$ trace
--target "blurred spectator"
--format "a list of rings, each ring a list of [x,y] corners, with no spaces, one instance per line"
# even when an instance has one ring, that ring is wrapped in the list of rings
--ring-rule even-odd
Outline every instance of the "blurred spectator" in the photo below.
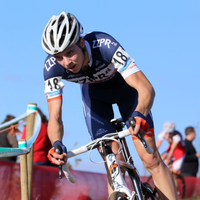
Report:
[[[175,130],[175,124],[172,122],[166,122],[165,124],[164,122],[163,131],[158,135],[157,142],[157,148],[159,148],[164,140],[166,140],[169,144],[167,149],[161,156],[166,165],[169,167],[172,172],[177,190],[179,185],[178,181],[177,176],[180,172],[182,164],[184,159],[185,151],[185,147],[182,135],[179,131]]]
[[[15,133],[20,133],[20,132],[17,127],[13,125],[14,126],[10,126],[10,129],[6,128],[6,130],[2,132],[0,132],[0,147],[2,147],[17,148],[18,146],[18,141],[17,141]],[[11,161],[16,162],[17,158],[17,156],[12,156],[14,157],[6,157],[0,158],[0,161]],[[7,114],[4,120],[1,124],[2,124],[11,120],[15,118],[15,116],[11,115]]]
[[[184,176],[191,176],[196,177],[198,170],[199,166],[199,162],[198,159],[200,156],[200,154],[196,152],[196,150],[192,143],[195,138],[196,135],[194,127],[188,127],[185,129],[185,133],[186,137],[185,140],[186,152],[184,160],[182,166],[181,170],[181,174]]]
[[[182,135],[179,131],[175,130],[175,124],[172,122],[166,122],[165,124],[164,122],[163,131],[158,135],[157,142],[157,148],[159,148],[164,140],[166,140],[169,144],[169,145],[166,151],[161,155],[162,157],[162,158],[167,165],[171,167],[170,169],[176,174],[178,174],[180,170],[184,159],[185,151],[185,147]]]
[[[48,159],[47,156],[49,149],[53,148],[52,147],[52,145],[47,134],[47,127],[48,121],[46,117],[43,113],[40,108],[37,108],[37,110],[41,117],[42,122],[41,127],[41,129],[37,138],[34,144],[33,162],[34,165],[52,165]],[[26,139],[26,126],[24,126],[24,128],[22,132],[22,136],[21,139]]]

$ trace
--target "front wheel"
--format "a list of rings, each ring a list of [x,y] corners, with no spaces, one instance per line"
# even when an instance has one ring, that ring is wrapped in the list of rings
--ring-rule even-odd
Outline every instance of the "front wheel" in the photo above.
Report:
[[[109,200],[128,200],[125,196],[125,194],[124,193],[115,191],[116,192],[114,192],[110,195]]]

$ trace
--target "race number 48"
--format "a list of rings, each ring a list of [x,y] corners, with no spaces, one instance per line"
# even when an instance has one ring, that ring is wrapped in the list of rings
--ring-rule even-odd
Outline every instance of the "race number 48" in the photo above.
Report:
[[[115,53],[113,57],[113,61],[119,65],[121,65],[121,66],[125,65],[125,64],[129,57],[128,53],[127,53],[119,46]]]
[[[60,85],[57,83],[59,82],[58,78],[52,78],[54,79],[49,79],[48,82],[48,86],[51,91],[53,91],[55,88],[56,90],[60,89]]]
[[[52,92],[58,90],[59,90],[64,87],[64,83],[61,81],[62,77],[54,77],[52,78],[51,78],[45,81],[45,92]]]

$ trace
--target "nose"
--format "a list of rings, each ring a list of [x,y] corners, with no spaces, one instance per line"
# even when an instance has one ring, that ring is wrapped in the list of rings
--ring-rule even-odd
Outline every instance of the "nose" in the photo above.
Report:
[[[72,61],[70,58],[64,56],[63,59],[63,65],[67,67],[69,67],[71,65]]]

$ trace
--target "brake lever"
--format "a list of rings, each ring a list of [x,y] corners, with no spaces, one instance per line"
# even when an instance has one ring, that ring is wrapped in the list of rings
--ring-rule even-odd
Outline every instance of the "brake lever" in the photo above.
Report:
[[[154,151],[148,144],[144,138],[139,132],[136,136],[137,136],[145,149],[149,154],[152,154]],[[135,118],[131,117],[129,118],[129,122],[131,126],[133,129],[134,130],[136,123]]]
[[[55,152],[59,154],[62,154],[63,152],[61,147],[57,145],[55,148]],[[62,165],[60,165],[58,166],[59,170],[59,178],[62,179]],[[59,160],[60,160],[60,159],[59,158]]]
[[[142,143],[143,144],[145,148],[147,148],[147,144],[145,140],[138,131],[138,134],[136,135]],[[136,122],[135,118],[131,117],[129,118],[129,122],[133,130],[134,130],[136,123]]]
[[[147,148],[147,144],[146,140],[142,137],[140,133],[139,132],[136,136],[139,138],[145,148]]]

